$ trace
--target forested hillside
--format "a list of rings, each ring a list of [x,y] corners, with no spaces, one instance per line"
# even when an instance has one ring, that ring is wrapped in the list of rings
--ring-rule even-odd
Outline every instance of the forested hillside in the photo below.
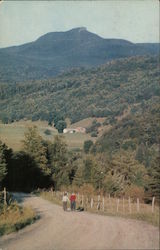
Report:
[[[12,84],[0,82],[0,119],[5,123],[6,123],[25,118],[35,120],[41,119],[51,122],[58,116],[58,119],[70,118],[72,123],[88,117],[108,117],[106,122],[113,123],[116,116],[121,115],[125,109],[132,108],[133,111],[137,104],[139,106],[148,104],[152,107],[152,103],[156,102],[160,93],[158,59],[157,57],[146,57],[134,57],[112,61],[102,66],[86,70],[81,68],[70,71],[52,79],[43,80],[29,81]]]
[[[23,45],[0,49],[0,77],[1,81],[14,83],[16,81],[24,81],[28,79],[41,79],[50,78],[67,70],[78,67],[89,67],[101,65],[111,60],[139,55],[157,55],[158,53],[159,44],[137,44],[121,39],[105,39],[97,35],[86,30],[87,29],[82,27],[63,32],[53,32],[46,34],[34,41]]]
[[[102,124],[111,127],[95,143],[89,139],[85,141],[83,150],[79,151],[69,150],[63,138],[55,136],[53,141],[46,141],[40,136],[37,128],[30,128],[26,131],[23,143],[23,151],[14,152],[1,142],[0,154],[2,155],[0,164],[1,170],[1,178],[0,182],[12,190],[31,190],[38,187],[48,187],[53,185],[55,189],[72,185],[78,188],[83,187],[87,184],[87,188],[93,188],[97,191],[101,189],[105,193],[109,193],[112,195],[128,195],[139,194],[145,201],[150,202],[149,196],[154,195],[158,200],[160,187],[159,177],[160,173],[159,163],[158,148],[160,130],[159,109],[160,94],[158,57],[135,57],[116,60],[99,67],[90,69],[75,69],[55,78],[46,80],[27,81],[22,83],[17,83],[13,84],[5,83],[0,83],[0,118],[5,123],[24,118],[35,120],[46,120],[51,124],[69,118],[73,122],[89,117],[104,117]],[[93,119],[91,126],[86,131],[99,127],[98,120]],[[122,115],[127,109],[127,115]]]
[[[160,103],[158,97],[154,97],[147,102],[143,102],[135,106],[131,109],[131,113],[125,118],[121,121],[113,125],[109,132],[104,133],[102,137],[97,141],[93,151],[102,152],[114,153],[122,149],[125,150],[131,150],[133,151],[137,149],[137,158],[147,166],[151,165],[150,164],[150,159],[154,156],[153,152],[156,148],[158,150],[159,137],[160,133]]]

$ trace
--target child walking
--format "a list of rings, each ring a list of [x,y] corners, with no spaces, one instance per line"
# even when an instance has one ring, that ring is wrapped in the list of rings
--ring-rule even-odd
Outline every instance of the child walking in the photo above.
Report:
[[[73,192],[70,197],[71,207],[71,211],[77,210],[76,209],[76,196],[74,192]]]
[[[62,198],[63,208],[64,211],[67,211],[67,202],[69,202],[69,200],[66,192],[65,192]]]

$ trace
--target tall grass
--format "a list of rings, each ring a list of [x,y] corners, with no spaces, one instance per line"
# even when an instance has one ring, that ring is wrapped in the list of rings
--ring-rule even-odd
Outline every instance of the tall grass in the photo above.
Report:
[[[3,234],[8,234],[12,232],[17,231],[22,228],[34,222],[37,218],[37,217],[35,213],[32,208],[28,207],[22,207],[20,206],[15,202],[8,206],[3,206],[5,207],[1,208],[0,215],[0,236],[5,235]]]

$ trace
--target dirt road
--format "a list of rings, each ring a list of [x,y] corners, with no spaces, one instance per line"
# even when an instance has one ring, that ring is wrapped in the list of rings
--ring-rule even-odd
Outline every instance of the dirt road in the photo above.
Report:
[[[159,249],[159,233],[158,228],[152,226],[146,223],[133,220],[128,220],[120,218],[96,215],[85,212],[63,212],[61,207],[53,204],[38,197],[21,194],[20,198],[23,200],[24,204],[30,205],[41,214],[42,218],[32,225],[25,228],[17,233],[14,233],[7,236],[3,236],[0,240],[0,250],[73,250],[86,250],[127,249],[127,250],[132,249]]]

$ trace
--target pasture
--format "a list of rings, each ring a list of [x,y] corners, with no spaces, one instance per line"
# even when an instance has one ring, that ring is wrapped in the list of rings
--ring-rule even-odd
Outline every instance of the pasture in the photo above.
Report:
[[[33,125],[37,126],[40,134],[45,140],[53,141],[54,140],[54,136],[58,134],[57,130],[53,127],[48,126],[47,122],[37,121],[38,122],[26,121],[18,121],[20,122],[16,122],[9,124],[4,124],[0,123],[0,140],[2,140],[9,147],[13,148],[13,150],[17,151],[22,149],[23,142],[22,144],[22,142],[24,138],[24,134],[28,127]],[[82,149],[83,147],[84,141],[87,140],[91,139],[90,135],[86,134],[76,133],[72,133],[74,134],[63,134],[69,149],[73,150],[78,149]],[[44,133],[46,129],[50,130],[51,134],[47,135]]]

